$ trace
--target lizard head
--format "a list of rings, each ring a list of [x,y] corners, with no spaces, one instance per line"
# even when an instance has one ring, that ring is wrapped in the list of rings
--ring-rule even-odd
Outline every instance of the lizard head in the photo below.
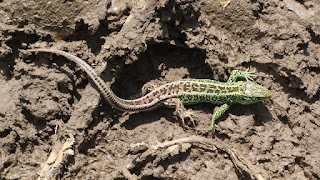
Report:
[[[240,104],[244,104],[245,105],[254,103],[258,102],[271,98],[272,94],[268,89],[256,83],[249,81],[245,81],[243,88],[244,86],[243,96],[239,101]]]

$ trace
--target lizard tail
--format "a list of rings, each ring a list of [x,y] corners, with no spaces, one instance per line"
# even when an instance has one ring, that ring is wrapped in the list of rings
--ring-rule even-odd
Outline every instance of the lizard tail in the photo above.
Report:
[[[134,104],[134,102],[128,102],[131,101],[135,101],[133,100],[126,100],[121,98],[114,94],[109,85],[106,84],[98,75],[93,68],[84,61],[76,56],[60,50],[52,49],[44,49],[41,48],[37,49],[32,49],[26,50],[24,51],[31,52],[45,52],[57,54],[65,57],[69,60],[74,62],[78,65],[79,65],[82,70],[85,71],[98,88],[102,94],[109,104],[113,106],[113,107],[122,111],[136,111],[136,107],[135,109],[134,106],[130,106],[130,104]]]

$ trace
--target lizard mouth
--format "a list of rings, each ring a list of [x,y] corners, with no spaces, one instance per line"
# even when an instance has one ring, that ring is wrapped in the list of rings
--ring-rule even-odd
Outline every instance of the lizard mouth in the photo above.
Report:
[[[272,92],[266,88],[264,87],[262,87],[261,90],[260,95],[261,93],[261,97],[265,98],[263,99],[268,99],[272,97]]]

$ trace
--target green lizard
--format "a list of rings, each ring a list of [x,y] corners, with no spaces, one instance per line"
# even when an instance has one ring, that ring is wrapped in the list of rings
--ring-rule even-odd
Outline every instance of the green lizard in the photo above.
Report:
[[[272,93],[266,88],[249,80],[252,80],[253,73],[248,71],[233,70],[227,82],[221,82],[208,79],[184,79],[165,84],[156,88],[155,88],[145,95],[139,98],[130,100],[123,99],[114,94],[114,93],[106,83],[101,79],[91,66],[81,59],[75,56],[63,51],[51,49],[29,49],[28,52],[47,52],[61,55],[74,62],[81,67],[81,69],[85,71],[95,84],[110,105],[115,108],[122,111],[133,111],[135,112],[151,110],[162,105],[171,106],[175,106],[175,113],[181,119],[184,126],[184,119],[189,118],[194,125],[193,116],[191,112],[185,109],[184,105],[202,103],[223,104],[218,110],[213,113],[212,120],[212,128],[215,129],[215,121],[233,104],[241,104],[246,105],[262,101],[271,97]],[[238,81],[239,77],[247,80],[245,81]]]

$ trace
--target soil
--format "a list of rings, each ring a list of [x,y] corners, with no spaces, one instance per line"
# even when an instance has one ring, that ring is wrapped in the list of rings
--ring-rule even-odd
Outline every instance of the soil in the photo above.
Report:
[[[320,0],[255,0],[231,1],[224,9],[217,0],[140,0],[64,1],[60,0],[44,1],[14,0],[10,1],[0,0],[0,148],[0,179],[185,179],[320,179],[320,13]],[[248,68],[256,72],[255,81],[271,90],[273,94],[272,98],[253,105],[234,105],[220,118],[216,132],[211,134],[211,115],[219,106],[211,104],[200,104],[188,106],[195,113],[196,127],[188,122],[185,128],[173,115],[174,109],[162,107],[147,112],[129,113],[115,110],[103,99],[95,85],[78,66],[63,57],[47,53],[27,54],[21,50],[37,47],[59,49],[78,56],[96,69],[117,95],[123,98],[137,97],[143,87],[162,84],[183,78],[209,78],[225,82],[233,69],[244,70]]]

